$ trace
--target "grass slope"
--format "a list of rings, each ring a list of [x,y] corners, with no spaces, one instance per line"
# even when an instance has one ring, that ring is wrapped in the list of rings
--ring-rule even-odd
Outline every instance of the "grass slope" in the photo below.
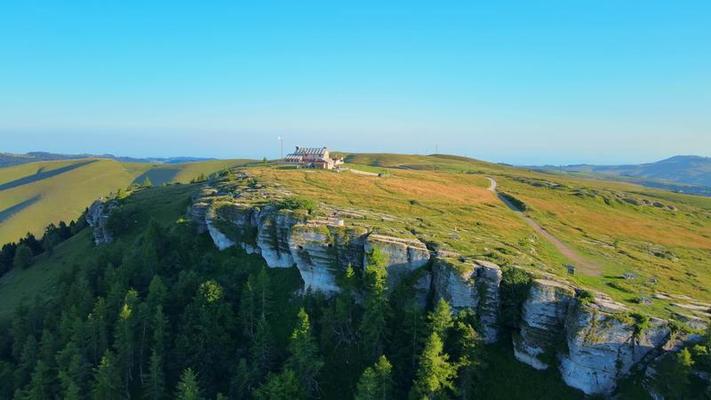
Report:
[[[283,170],[263,168],[253,171],[263,179],[280,184],[298,194],[335,206],[367,211],[365,225],[373,225],[388,233],[416,236],[441,248],[454,250],[467,256],[489,259],[502,264],[513,264],[553,273],[582,285],[610,294],[615,299],[643,312],[664,316],[672,312],[692,312],[671,304],[689,305],[689,300],[681,298],[656,298],[665,295],[686,295],[708,304],[711,298],[711,199],[646,188],[635,184],[550,174],[452,156],[425,156],[378,154],[345,154],[347,164],[357,169],[386,173],[380,177],[312,170]],[[570,261],[489,192],[486,177],[496,178],[500,190],[522,201],[527,207],[525,214],[577,253],[601,267],[600,274],[591,277],[581,273],[573,277],[568,276],[564,264]]]
[[[81,159],[31,163],[10,167],[0,168],[0,244],[15,240],[29,232],[39,235],[50,222],[67,221],[77,218],[95,199],[135,183],[143,183],[148,176],[154,185],[175,182],[185,183],[201,175],[207,175],[226,168],[246,164],[248,160],[220,160],[179,164],[169,164],[125,163],[110,159]]]

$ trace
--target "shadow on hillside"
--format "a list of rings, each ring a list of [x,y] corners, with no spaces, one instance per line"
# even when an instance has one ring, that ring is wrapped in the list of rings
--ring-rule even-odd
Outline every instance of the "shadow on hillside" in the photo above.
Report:
[[[62,167],[49,171],[44,171],[43,169],[39,169],[36,174],[30,176],[26,176],[0,185],[0,191],[8,190],[17,187],[29,184],[56,176],[70,171],[95,162],[97,160],[89,160],[85,161],[81,161],[64,167]]]
[[[0,223],[4,222],[6,219],[28,207],[38,201],[41,197],[40,195],[36,195],[36,196],[15,205],[7,208],[3,210],[0,210]]]
[[[171,168],[161,167],[159,168],[154,168],[147,171],[142,174],[134,179],[133,184],[136,184],[140,185],[144,183],[147,177],[154,186],[159,186],[165,183],[170,183],[173,181],[180,171],[180,168]]]

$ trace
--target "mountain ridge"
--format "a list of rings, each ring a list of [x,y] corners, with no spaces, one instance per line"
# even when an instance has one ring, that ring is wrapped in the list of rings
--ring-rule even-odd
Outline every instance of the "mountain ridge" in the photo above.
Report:
[[[638,164],[608,165],[576,164],[561,166],[546,165],[542,166],[529,166],[528,168],[540,171],[579,175],[599,178],[619,180],[640,184],[645,186],[698,195],[711,196],[711,157],[692,155],[677,155],[654,162]]]
[[[0,153],[0,168],[40,161],[53,161],[96,158],[109,159],[124,162],[147,163],[174,164],[216,160],[216,158],[183,156],[173,157],[147,157],[143,158],[139,157],[119,156],[110,153],[98,154],[83,153],[73,154],[54,153],[41,151],[34,151],[20,154],[6,152]]]

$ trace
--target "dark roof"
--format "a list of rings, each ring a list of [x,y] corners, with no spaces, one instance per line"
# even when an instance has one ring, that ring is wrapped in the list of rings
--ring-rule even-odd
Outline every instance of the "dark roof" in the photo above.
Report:
[[[323,156],[327,150],[327,148],[325,147],[318,148],[312,147],[313,148],[305,147],[299,147],[297,146],[295,151],[291,154],[289,155],[316,155]]]

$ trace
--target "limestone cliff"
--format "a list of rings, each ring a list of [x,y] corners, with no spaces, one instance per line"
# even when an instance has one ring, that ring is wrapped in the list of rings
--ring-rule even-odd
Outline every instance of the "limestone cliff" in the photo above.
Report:
[[[111,232],[107,227],[108,220],[111,213],[119,204],[114,200],[98,199],[88,208],[85,219],[92,230],[95,245],[110,244],[113,240],[113,236]]]
[[[435,300],[444,299],[451,305],[454,310],[469,309],[474,310],[479,322],[480,332],[486,343],[494,343],[498,337],[498,322],[500,303],[499,289],[502,276],[500,268],[493,263],[482,261],[466,262],[449,257],[447,258],[438,258],[433,265],[432,273],[434,282],[434,292]]]
[[[534,279],[531,285],[528,297],[524,303],[521,313],[521,323],[519,329],[519,333],[514,335],[513,340],[515,358],[537,369],[548,369],[550,361],[550,355],[555,353],[564,338],[564,323],[569,306],[575,295],[575,290],[567,284],[548,279]]]
[[[346,226],[340,218],[309,215],[302,210],[279,209],[272,201],[255,201],[255,199],[270,199],[270,196],[254,189],[224,190],[213,188],[205,188],[194,198],[188,213],[200,232],[208,232],[216,246],[222,250],[237,245],[249,253],[259,254],[270,268],[297,267],[304,282],[304,289],[329,294],[337,292],[336,278],[348,266],[358,269],[364,267],[366,255],[377,248],[386,256],[389,287],[395,287],[403,277],[427,264],[430,258],[430,252],[423,243],[412,237],[397,237],[372,233],[366,227],[354,225]]]

